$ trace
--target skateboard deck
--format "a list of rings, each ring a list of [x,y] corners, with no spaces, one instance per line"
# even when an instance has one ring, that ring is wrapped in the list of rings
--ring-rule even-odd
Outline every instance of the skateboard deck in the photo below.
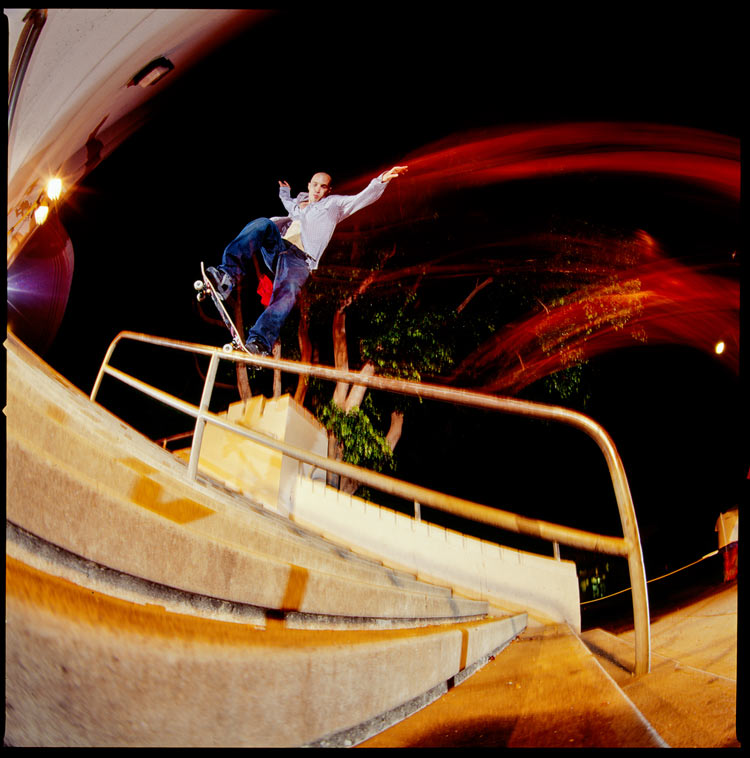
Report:
[[[201,279],[194,282],[194,287],[197,292],[197,298],[199,302],[205,299],[206,295],[210,296],[224,323],[229,331],[232,338],[231,342],[224,345],[222,349],[226,352],[230,352],[237,350],[250,354],[244,344],[243,339],[228,312],[221,298],[219,297],[205,271],[204,263],[201,261]]]

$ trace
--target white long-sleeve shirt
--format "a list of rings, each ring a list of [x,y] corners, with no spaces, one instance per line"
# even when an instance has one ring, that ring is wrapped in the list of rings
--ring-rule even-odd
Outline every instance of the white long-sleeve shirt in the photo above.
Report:
[[[292,200],[289,187],[280,187],[279,196],[284,206],[289,214],[289,218],[277,218],[273,219],[283,232],[291,222],[300,221],[302,248],[309,257],[308,264],[311,270],[315,270],[318,266],[321,258],[334,233],[337,224],[356,212],[378,200],[384,192],[389,182],[382,182],[382,173],[370,182],[362,191],[355,195],[329,195],[314,203],[301,204],[309,199],[309,193],[303,192]]]

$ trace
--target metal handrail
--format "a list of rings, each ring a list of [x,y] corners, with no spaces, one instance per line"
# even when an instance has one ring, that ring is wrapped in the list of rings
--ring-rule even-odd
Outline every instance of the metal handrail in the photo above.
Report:
[[[635,675],[650,672],[650,621],[644,562],[633,502],[623,465],[613,441],[602,427],[585,415],[561,407],[430,384],[360,374],[355,372],[267,357],[251,356],[241,352],[225,352],[217,348],[125,331],[117,335],[110,345],[97,376],[90,398],[95,402],[104,374],[109,375],[155,399],[194,418],[196,423],[188,466],[188,477],[195,479],[205,425],[210,423],[243,436],[298,460],[421,504],[499,528],[590,551],[627,557],[632,589],[635,638]],[[605,536],[526,517],[438,492],[349,464],[320,456],[227,421],[208,410],[220,359],[383,390],[396,393],[565,423],[584,431],[596,442],[605,457],[612,481],[623,530],[623,537]],[[209,357],[210,361],[199,406],[188,403],[153,387],[109,365],[116,346],[125,339],[177,349]]]

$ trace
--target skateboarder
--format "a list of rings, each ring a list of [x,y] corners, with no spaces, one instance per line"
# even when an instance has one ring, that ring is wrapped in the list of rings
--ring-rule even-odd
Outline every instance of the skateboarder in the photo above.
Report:
[[[325,173],[316,173],[308,184],[308,192],[302,192],[293,200],[288,182],[280,181],[279,196],[289,215],[285,217],[259,218],[249,223],[225,249],[220,266],[207,268],[206,272],[220,297],[225,300],[250,268],[252,256],[259,252],[265,264],[274,276],[271,300],[247,335],[246,347],[253,354],[270,355],[284,322],[295,305],[297,298],[311,271],[316,269],[338,223],[354,213],[379,199],[390,181],[407,171],[408,166],[395,166],[371,181],[362,191],[355,195],[331,195],[331,177]]]

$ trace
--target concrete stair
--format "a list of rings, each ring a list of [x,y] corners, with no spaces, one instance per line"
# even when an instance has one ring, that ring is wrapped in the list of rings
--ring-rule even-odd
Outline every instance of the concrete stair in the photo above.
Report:
[[[442,694],[455,679],[472,672],[522,630],[526,620],[521,617],[403,629],[293,629],[281,619],[265,618],[263,627],[237,618],[233,621],[212,619],[192,602],[181,612],[167,609],[157,602],[137,603],[124,599],[113,582],[109,594],[64,577],[50,558],[26,555],[17,545],[6,560],[6,746],[159,747],[349,745],[358,742]]]
[[[472,600],[341,547],[207,480],[192,483],[185,480],[185,465],[94,403],[10,337],[8,343],[6,590],[6,746],[280,746],[356,744],[437,697],[483,664],[526,628],[526,613],[496,618],[485,601]]]
[[[228,491],[220,491],[208,483],[186,482],[184,465],[76,391],[10,356],[8,368],[7,492],[23,493],[23,497],[8,497],[7,518],[17,527],[71,553],[119,572],[179,590],[274,610],[324,616],[409,619],[480,618],[487,614],[488,604],[454,596],[449,588],[431,585],[340,548]]]

